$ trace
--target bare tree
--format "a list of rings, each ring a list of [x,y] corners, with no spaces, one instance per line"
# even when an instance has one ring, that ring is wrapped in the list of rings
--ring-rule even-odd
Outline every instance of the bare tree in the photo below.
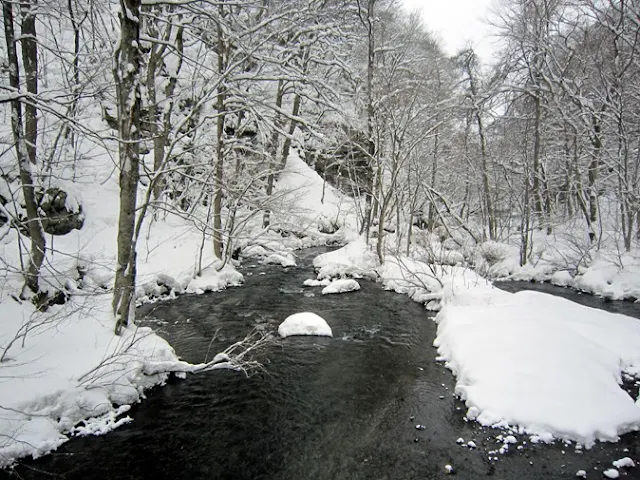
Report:
[[[20,178],[27,216],[27,225],[31,242],[29,265],[25,274],[25,289],[29,289],[33,294],[40,295],[39,274],[45,257],[46,243],[39,215],[35,192],[36,188],[32,166],[37,164],[36,149],[38,132],[37,125],[37,114],[35,106],[35,97],[38,93],[37,70],[37,42],[34,11],[30,0],[21,4],[22,12],[22,53],[27,89],[26,95],[21,93],[20,84],[20,68],[16,47],[18,39],[15,33],[14,24],[13,2],[9,0],[2,0],[5,37],[9,67],[9,83],[12,91],[11,110],[11,124]],[[22,114],[22,102],[25,102],[25,115]],[[23,297],[27,294],[23,289]]]
[[[139,151],[141,103],[140,75],[141,69],[140,34],[140,14],[141,0],[120,0],[119,16],[121,29],[120,40],[115,52],[114,69],[114,79],[116,83],[118,112],[120,204],[118,225],[117,254],[117,262],[114,288],[113,311],[115,318],[115,331],[118,335],[135,317],[136,245],[134,238],[134,230],[139,177],[140,156]]]

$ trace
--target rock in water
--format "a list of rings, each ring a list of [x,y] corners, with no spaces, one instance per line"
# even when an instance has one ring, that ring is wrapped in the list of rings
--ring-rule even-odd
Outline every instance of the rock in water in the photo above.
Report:
[[[317,314],[310,312],[301,312],[289,316],[278,326],[278,334],[282,337],[301,335],[327,336],[332,337],[332,330],[325,320]]]

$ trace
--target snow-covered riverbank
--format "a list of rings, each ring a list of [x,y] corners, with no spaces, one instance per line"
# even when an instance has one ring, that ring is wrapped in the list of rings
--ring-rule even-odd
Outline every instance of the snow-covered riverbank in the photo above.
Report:
[[[294,212],[282,217],[273,212],[273,230],[261,231],[260,220],[248,225],[238,240],[242,256],[266,263],[295,265],[295,249],[337,241],[348,242],[344,248],[318,257],[314,263],[318,271],[318,283],[326,287],[329,279],[343,277],[377,278],[387,287],[440,312],[437,343],[441,356],[458,377],[457,393],[466,399],[470,416],[485,424],[510,425],[537,438],[570,438],[589,444],[595,439],[610,439],[639,426],[638,407],[617,385],[621,375],[640,373],[640,360],[634,353],[640,343],[636,323],[542,295],[506,294],[493,288],[487,279],[461,264],[467,254],[451,249],[419,230],[410,257],[389,255],[381,266],[374,251],[356,232],[354,202],[331,188],[297,156],[292,156],[276,187],[284,203],[295,204]],[[126,410],[144,396],[144,389],[164,383],[168,372],[190,370],[178,360],[170,346],[148,329],[129,328],[122,337],[114,337],[110,303],[115,257],[117,187],[109,171],[96,169],[87,184],[64,184],[73,198],[82,203],[86,219],[83,228],[61,237],[50,237],[44,280],[52,291],[63,290],[71,297],[64,305],[51,307],[46,313],[35,312],[30,302],[16,300],[22,279],[16,272],[0,278],[0,407],[6,413],[0,417],[0,464],[7,465],[19,457],[44,455],[75,434],[101,434],[128,421]],[[222,270],[199,229],[183,219],[170,216],[147,223],[139,250],[138,302],[146,302],[183,293],[202,293],[242,284],[243,278],[230,261]],[[565,283],[580,288],[576,282],[592,279],[590,292],[601,293],[610,287],[628,294],[640,281],[632,267],[622,271],[603,259]],[[562,274],[544,262],[516,270],[513,249],[493,245],[507,254],[490,265],[477,262],[479,270],[497,277],[501,267],[513,278],[551,279],[562,285]],[[2,257],[18,271],[19,251],[10,231],[0,246]],[[571,416],[564,415],[560,407],[578,396],[586,398]],[[340,228],[334,235],[319,232],[328,226]],[[387,248],[396,250],[394,236],[388,235]],[[602,273],[609,270],[623,280],[617,282]],[[479,247],[475,250],[481,258],[494,258]],[[531,382],[531,392],[519,387],[524,379]],[[589,415],[599,417],[599,423],[586,420]],[[540,396],[550,401],[532,401]]]
[[[496,288],[473,271],[456,266],[434,266],[411,258],[388,256],[384,264],[378,265],[374,254],[362,239],[341,249],[317,257],[314,264],[318,270],[318,279],[341,276],[376,276],[388,289],[405,294],[428,307],[440,310],[435,320],[438,325],[436,341],[440,361],[444,361],[457,378],[456,393],[467,405],[467,418],[491,426],[529,435],[533,442],[563,439],[577,442],[589,447],[597,440],[616,441],[622,433],[640,430],[640,399],[633,399],[622,388],[623,376],[640,378],[640,320],[582,306],[564,299],[536,292],[507,293]]]

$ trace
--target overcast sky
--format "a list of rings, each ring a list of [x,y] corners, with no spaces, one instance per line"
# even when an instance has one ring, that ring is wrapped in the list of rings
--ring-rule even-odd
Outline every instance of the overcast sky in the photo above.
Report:
[[[466,47],[470,42],[476,51],[485,62],[490,60],[492,49],[491,43],[493,39],[489,36],[489,28],[484,22],[488,16],[493,0],[402,0],[407,11],[420,10],[425,23],[428,29],[441,39],[443,46],[447,54],[454,54],[460,49]]]

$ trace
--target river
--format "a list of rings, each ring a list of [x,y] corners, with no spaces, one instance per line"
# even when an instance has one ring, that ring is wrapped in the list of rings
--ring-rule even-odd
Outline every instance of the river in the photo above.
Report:
[[[455,379],[443,364],[434,361],[437,354],[432,344],[437,330],[430,313],[404,296],[383,290],[379,284],[361,280],[362,290],[348,294],[321,296],[319,288],[302,288],[302,281],[313,276],[311,260],[318,250],[305,251],[298,267],[252,266],[250,262],[242,269],[246,280],[244,287],[198,296],[184,295],[173,301],[141,307],[138,314],[173,344],[180,357],[192,362],[203,361],[211,344],[211,352],[220,351],[255,327],[273,331],[288,314],[310,310],[324,317],[333,329],[334,338],[295,337],[279,340],[254,355],[265,367],[248,377],[232,371],[214,371],[174,381],[149,393],[145,401],[131,410],[133,422],[105,436],[72,439],[49,457],[24,462],[15,472],[24,478],[113,479],[387,479],[427,479],[448,478],[443,467],[453,465],[457,478],[541,479],[574,478],[577,470],[585,469],[591,478],[599,478],[612,461],[627,456],[640,459],[640,435],[628,433],[617,444],[599,444],[583,453],[562,444],[525,446],[494,458],[487,452],[500,447],[495,438],[500,432],[464,420],[465,406],[452,395]],[[616,301],[597,306],[640,317],[639,305]],[[599,299],[548,286],[549,292],[598,303]],[[477,443],[475,450],[455,443],[458,438]],[[640,478],[640,469],[631,469],[625,478]],[[529,285],[511,283],[503,288],[521,289]]]

